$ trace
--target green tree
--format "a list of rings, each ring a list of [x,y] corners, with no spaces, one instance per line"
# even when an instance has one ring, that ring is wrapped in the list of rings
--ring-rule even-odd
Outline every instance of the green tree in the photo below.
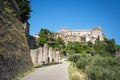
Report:
[[[42,28],[39,33],[38,36],[39,34],[39,40],[38,38],[39,44],[40,45],[42,46],[46,43],[48,43],[50,47],[51,46],[53,45],[55,40],[54,39],[54,33],[53,33],[47,29],[44,29]]]
[[[94,48],[97,54],[104,55],[106,52],[106,47],[105,42],[101,41],[96,41],[94,45]]]
[[[56,37],[55,46],[56,48],[61,50],[65,48],[65,44],[62,38],[58,37],[57,39]]]
[[[44,29],[42,28],[39,33],[38,36],[39,34],[39,39],[38,39],[40,47],[41,46],[42,46],[46,43],[51,47],[52,47],[57,50],[61,50],[65,47],[65,43],[64,42],[60,37],[56,38],[55,34],[47,29]]]
[[[87,43],[88,47],[93,47],[93,43],[89,41]]]
[[[67,50],[71,52],[71,53],[75,52],[73,53],[86,53],[88,49],[88,47],[87,43],[83,42],[68,42],[67,47],[66,45]]]
[[[106,41],[107,45],[106,47],[106,51],[110,53],[115,53],[115,40],[113,39],[108,40]]]
[[[99,34],[96,40],[98,42],[100,42],[100,37]]]
[[[120,51],[120,45],[116,44],[115,47],[115,51]]]
[[[30,5],[30,1],[26,0],[14,0],[17,2],[20,12],[21,20],[23,23],[27,21],[30,17],[31,8]]]

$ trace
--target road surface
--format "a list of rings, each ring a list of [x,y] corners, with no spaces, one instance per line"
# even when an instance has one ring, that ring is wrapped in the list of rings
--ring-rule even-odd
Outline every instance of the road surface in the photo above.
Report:
[[[69,80],[68,69],[69,63],[63,61],[63,62],[64,63],[55,65],[43,67],[42,68],[38,68],[33,72],[21,79],[19,80]]]

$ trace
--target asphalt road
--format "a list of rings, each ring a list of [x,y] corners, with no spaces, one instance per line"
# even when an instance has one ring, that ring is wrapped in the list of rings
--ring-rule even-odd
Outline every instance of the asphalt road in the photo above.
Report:
[[[38,68],[33,72],[21,79],[19,80],[69,80],[68,69],[69,63],[65,62],[61,63],[63,64],[59,64],[45,67],[39,68]]]

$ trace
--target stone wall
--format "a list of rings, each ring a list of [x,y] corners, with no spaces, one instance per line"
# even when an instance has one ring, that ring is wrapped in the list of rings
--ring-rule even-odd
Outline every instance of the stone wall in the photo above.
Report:
[[[120,58],[120,50],[118,51],[116,51],[116,58]]]
[[[30,25],[28,22],[25,22],[23,25],[24,28],[24,32],[26,36],[29,49],[34,49],[38,47],[37,45],[37,41],[33,35],[32,37],[29,33]]]
[[[53,62],[59,62],[60,60],[60,51],[58,51],[52,50],[54,49],[50,47],[50,49],[46,43],[43,47],[42,49],[42,47],[35,49],[31,49],[30,53],[32,60],[33,64],[36,66],[37,65],[38,66],[42,66],[42,64],[45,64]]]
[[[0,80],[13,80],[13,78],[14,78],[19,74],[24,72],[32,66],[32,62],[30,57],[29,50],[27,43],[27,40],[25,36],[24,29],[20,20],[20,16],[19,15],[20,13],[16,3],[14,0],[0,0]]]
[[[27,41],[29,49],[36,49],[37,47],[37,42],[35,38],[33,36],[29,35],[30,36],[25,36],[27,37]]]

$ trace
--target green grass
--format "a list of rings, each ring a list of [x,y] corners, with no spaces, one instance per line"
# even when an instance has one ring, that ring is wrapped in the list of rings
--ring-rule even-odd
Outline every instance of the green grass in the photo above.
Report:
[[[86,78],[85,73],[81,70],[77,69],[75,65],[74,68],[72,64],[70,64],[68,69],[69,71],[69,79],[72,80],[86,80]]]

